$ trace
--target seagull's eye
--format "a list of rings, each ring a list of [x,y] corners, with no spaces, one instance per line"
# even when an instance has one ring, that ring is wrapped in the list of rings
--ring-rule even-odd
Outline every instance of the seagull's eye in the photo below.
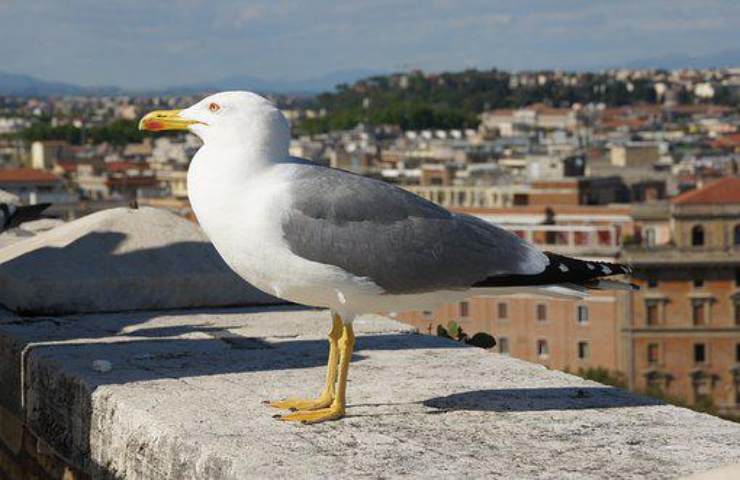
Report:
[[[222,108],[216,103],[210,103],[208,107],[209,111],[213,112],[213,113],[217,112]]]

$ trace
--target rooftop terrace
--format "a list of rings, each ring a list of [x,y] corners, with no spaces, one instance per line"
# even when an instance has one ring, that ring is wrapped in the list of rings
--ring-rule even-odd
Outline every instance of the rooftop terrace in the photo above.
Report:
[[[110,292],[126,297],[118,276],[131,276],[116,263],[139,258],[132,251],[146,247],[145,261],[162,274],[148,279],[166,293],[168,271],[160,261],[172,262],[166,247],[155,249],[157,228],[148,221],[164,222],[159,213],[144,209],[138,212],[120,211],[36,236],[34,249],[20,242],[0,251],[0,301],[9,304],[9,272],[24,281],[14,292],[33,287],[23,262],[54,261],[43,265],[48,287],[55,289],[54,272],[65,272],[64,262],[76,262],[84,240],[106,228],[123,239],[96,261],[108,262],[109,276],[95,277],[94,286],[77,284],[78,289],[95,288],[95,303],[85,302],[85,290],[55,313],[48,308],[55,297],[23,298],[24,313],[0,310],[0,478],[61,478],[65,471],[74,478],[240,479],[247,478],[363,477],[574,478],[674,478],[740,463],[740,425],[680,408],[536,365],[436,337],[418,335],[409,327],[384,316],[364,316],[356,321],[357,346],[350,375],[348,416],[339,421],[309,426],[278,421],[263,400],[317,393],[322,385],[327,353],[325,335],[330,323],[328,312],[280,304],[264,296],[244,297],[263,304],[249,307],[208,306],[222,298],[186,294],[204,286],[185,281],[214,266],[202,261],[180,271],[179,295],[165,299],[161,294],[135,300],[136,311],[98,313],[121,301]],[[173,243],[192,226],[172,221],[165,226]],[[208,246],[189,236],[189,255]],[[210,283],[240,281],[211,273]],[[88,276],[101,274],[95,269],[82,271]]]
[[[357,321],[358,341],[351,374],[348,414],[342,421],[312,426],[283,423],[272,417],[278,412],[261,401],[320,390],[326,356],[325,330],[330,321],[327,312],[280,306],[235,309],[97,314],[68,317],[21,318],[5,311],[0,318],[3,440],[6,451],[19,452],[23,443],[11,425],[20,423],[47,455],[52,451],[59,461],[95,478],[199,478],[397,476],[439,477],[453,475],[495,478],[672,478],[740,461],[740,425],[668,405],[559,372],[436,337],[416,335],[404,325],[380,316],[364,317]]]

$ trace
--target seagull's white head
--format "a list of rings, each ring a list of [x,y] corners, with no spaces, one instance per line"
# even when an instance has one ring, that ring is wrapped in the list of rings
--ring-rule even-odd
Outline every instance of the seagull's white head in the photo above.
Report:
[[[290,140],[290,127],[282,113],[268,100],[254,93],[242,91],[231,91],[214,94],[183,110],[154,111],[144,116],[139,123],[139,129],[153,131],[176,130],[189,130],[198,136],[208,145],[212,144],[225,148],[244,148],[272,155],[287,154]]]

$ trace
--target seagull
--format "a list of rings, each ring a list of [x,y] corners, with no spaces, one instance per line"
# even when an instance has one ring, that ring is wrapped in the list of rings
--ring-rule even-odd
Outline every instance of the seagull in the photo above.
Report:
[[[14,228],[25,222],[36,220],[41,218],[42,213],[51,205],[48,203],[43,203],[31,205],[18,205],[19,199],[0,190],[0,233],[6,230]]]
[[[228,266],[249,283],[277,297],[300,304],[330,309],[333,324],[328,335],[329,353],[325,387],[317,398],[273,401],[268,405],[293,412],[280,416],[281,420],[314,423],[339,419],[345,415],[348,369],[355,342],[353,319],[365,313],[430,309],[475,295],[502,295],[529,291],[557,297],[584,298],[588,289],[634,289],[635,285],[602,278],[631,272],[630,266],[600,262],[589,262],[545,252],[496,225],[475,217],[452,212],[394,185],[289,155],[290,125],[279,109],[266,99],[251,92],[234,91],[214,94],[183,110],[151,111],[140,120],[139,128],[147,131],[188,130],[203,140],[188,169],[188,196],[198,222]]]

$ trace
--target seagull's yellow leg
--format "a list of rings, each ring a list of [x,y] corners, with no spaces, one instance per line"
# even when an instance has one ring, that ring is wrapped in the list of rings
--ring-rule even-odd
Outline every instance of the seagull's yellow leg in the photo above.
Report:
[[[280,420],[289,421],[299,421],[308,424],[338,419],[344,416],[346,403],[346,389],[349,366],[355,343],[355,334],[354,336],[352,324],[344,325],[343,333],[339,343],[339,369],[337,383],[336,395],[328,408],[323,408],[310,411],[300,411],[282,416]]]
[[[328,407],[334,399],[335,395],[335,388],[339,359],[339,341],[343,331],[343,325],[340,316],[336,313],[332,311],[332,328],[328,335],[329,345],[329,357],[328,361],[325,387],[320,396],[316,399],[289,399],[281,401],[276,401],[268,402],[269,405],[277,408],[299,410],[313,410]]]

